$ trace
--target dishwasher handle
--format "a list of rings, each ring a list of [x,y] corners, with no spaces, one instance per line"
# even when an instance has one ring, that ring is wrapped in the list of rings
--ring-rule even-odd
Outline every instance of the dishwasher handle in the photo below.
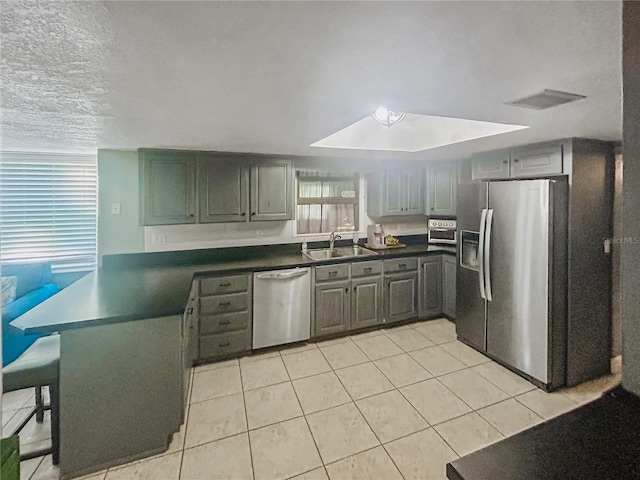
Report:
[[[306,275],[309,271],[305,269],[294,271],[283,273],[264,273],[256,274],[256,279],[261,279],[286,280],[299,277]]]

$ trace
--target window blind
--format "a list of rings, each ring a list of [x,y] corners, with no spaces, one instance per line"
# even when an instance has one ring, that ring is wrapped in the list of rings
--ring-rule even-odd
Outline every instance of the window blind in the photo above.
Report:
[[[0,259],[3,264],[14,263],[51,262],[54,272],[88,271],[96,268],[97,254],[97,164],[95,155],[72,155],[2,152],[0,156]]]

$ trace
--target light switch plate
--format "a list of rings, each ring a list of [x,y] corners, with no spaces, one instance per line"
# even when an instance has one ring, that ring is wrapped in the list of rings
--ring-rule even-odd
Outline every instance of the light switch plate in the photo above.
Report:
[[[111,206],[111,214],[114,215],[119,215],[121,211],[121,204],[119,203],[112,203]]]

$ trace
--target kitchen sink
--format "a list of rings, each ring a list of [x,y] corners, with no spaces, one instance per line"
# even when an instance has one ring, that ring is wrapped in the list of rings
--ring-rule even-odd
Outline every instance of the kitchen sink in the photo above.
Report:
[[[340,247],[332,249],[327,248],[323,249],[312,249],[302,253],[310,259],[315,261],[341,257],[350,257],[368,255],[377,255],[377,253],[362,247],[352,248],[354,247]]]
[[[316,261],[319,260],[329,259],[337,257],[344,257],[339,253],[338,253],[337,249],[330,249],[311,249],[302,253],[306,256],[312,260]]]
[[[359,246],[355,248],[351,247],[340,247],[335,249],[340,255],[345,257],[360,256],[377,255],[377,252]]]

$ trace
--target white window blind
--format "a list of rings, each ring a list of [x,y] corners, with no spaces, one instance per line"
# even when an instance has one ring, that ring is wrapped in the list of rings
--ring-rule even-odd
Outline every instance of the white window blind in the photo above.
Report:
[[[97,167],[95,155],[71,155],[0,152],[0,259],[3,264],[16,263],[50,262],[54,272],[88,271],[96,268],[97,250]]]

